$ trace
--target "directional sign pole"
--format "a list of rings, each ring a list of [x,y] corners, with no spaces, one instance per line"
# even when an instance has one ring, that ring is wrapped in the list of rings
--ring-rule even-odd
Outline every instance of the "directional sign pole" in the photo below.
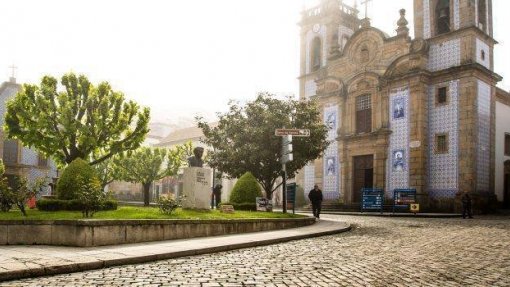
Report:
[[[287,177],[286,168],[286,163],[293,160],[292,147],[291,148],[292,142],[292,137],[310,137],[310,129],[288,129],[282,128],[284,129],[279,129],[275,130],[275,136],[278,136],[282,137],[282,155],[281,159],[282,167],[282,184],[283,192],[282,190],[283,208],[283,213],[287,213],[287,196],[286,181]]]

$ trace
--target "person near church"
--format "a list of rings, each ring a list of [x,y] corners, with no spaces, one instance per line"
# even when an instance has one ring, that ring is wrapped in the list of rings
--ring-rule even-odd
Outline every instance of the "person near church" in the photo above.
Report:
[[[213,189],[213,191],[211,197],[211,209],[214,209],[214,207],[218,208],[221,203],[221,202],[222,184],[217,184]]]
[[[472,213],[472,202],[471,198],[467,192],[465,193],[464,193],[461,199],[462,203],[462,215],[465,220],[466,216],[470,218],[471,219],[473,218]]]
[[[321,190],[319,189],[318,185],[314,185],[314,189],[310,190],[308,197],[311,202],[312,206],[313,214],[318,220],[320,217],[321,207],[323,199],[323,195]]]

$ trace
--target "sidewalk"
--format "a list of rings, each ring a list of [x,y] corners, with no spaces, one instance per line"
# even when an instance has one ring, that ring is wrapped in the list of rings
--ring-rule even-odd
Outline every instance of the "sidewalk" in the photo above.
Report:
[[[295,240],[347,232],[351,228],[349,224],[335,221],[321,220],[313,225],[299,228],[274,231],[190,239],[111,246],[85,248],[52,246],[0,246],[0,281],[59,274],[97,269],[118,265],[135,264],[160,260],[211,253],[273,244]]]

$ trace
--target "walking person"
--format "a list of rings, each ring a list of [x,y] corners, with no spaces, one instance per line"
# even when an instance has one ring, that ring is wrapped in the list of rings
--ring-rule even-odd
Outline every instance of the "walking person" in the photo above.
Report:
[[[464,193],[461,199],[462,203],[462,215],[464,219],[465,219],[467,215],[471,220],[473,218],[472,213],[472,202],[471,198],[467,192],[465,193]]]
[[[313,214],[318,220],[320,217],[321,207],[323,199],[322,191],[319,189],[318,185],[314,185],[314,189],[310,190],[308,197],[312,204]]]
[[[221,202],[222,184],[217,184],[213,189],[212,195],[211,198],[211,209],[214,209],[214,207],[218,208],[221,203]]]

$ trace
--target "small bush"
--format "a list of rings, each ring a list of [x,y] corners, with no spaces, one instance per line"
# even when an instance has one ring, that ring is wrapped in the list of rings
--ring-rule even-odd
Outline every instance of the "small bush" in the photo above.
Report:
[[[167,195],[164,195],[159,197],[157,201],[157,205],[158,205],[160,211],[164,214],[170,215],[174,210],[180,207],[181,207],[180,202],[182,198],[177,199],[171,194]]]
[[[94,178],[98,178],[96,171],[85,161],[79,158],[75,160],[65,168],[57,184],[57,198],[63,200],[69,200],[78,199],[78,193],[82,187],[84,183],[90,183]]]
[[[256,205],[256,198],[262,196],[261,188],[254,176],[249,172],[247,172],[238,180],[234,186],[230,195],[229,202],[239,204],[249,203],[253,203],[253,205]]]

